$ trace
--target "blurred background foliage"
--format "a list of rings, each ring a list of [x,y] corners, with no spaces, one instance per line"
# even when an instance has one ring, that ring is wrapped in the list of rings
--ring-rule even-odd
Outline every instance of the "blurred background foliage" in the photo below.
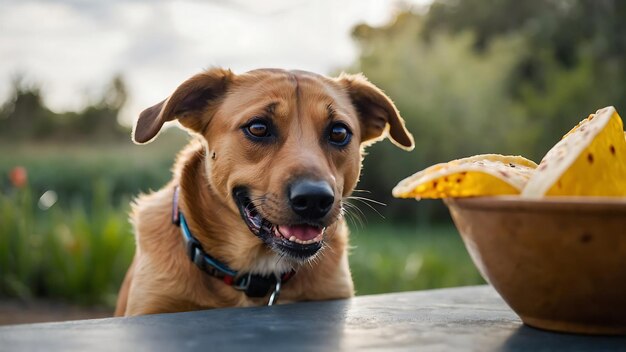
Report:
[[[481,153],[521,154],[538,162],[548,149],[570,128],[594,110],[611,104],[626,112],[624,85],[626,78],[626,2],[606,0],[436,0],[426,12],[400,11],[392,22],[378,28],[359,24],[352,33],[361,53],[352,66],[339,69],[363,73],[394,100],[416,140],[416,150],[407,154],[385,141],[369,148],[359,188],[371,192],[364,195],[388,205],[376,209],[382,216],[360,204],[366,224],[354,219],[349,223],[353,229],[351,263],[357,289],[360,294],[482,283],[440,202],[393,200],[389,191],[401,179],[432,164]],[[133,146],[129,138],[130,127],[117,124],[118,113],[128,98],[123,77],[114,77],[105,93],[81,111],[58,113],[47,108],[40,88],[16,78],[13,93],[0,109],[0,295],[23,298],[51,297],[111,305],[135,247],[127,216],[131,196],[161,187],[170,177],[170,168],[176,152],[188,141],[184,132],[170,128],[148,147]],[[9,175],[18,165],[27,171],[28,181],[19,186]]]
[[[0,108],[0,121],[3,127],[0,131],[0,136],[3,142],[34,142],[39,143],[48,141],[68,143],[95,142],[111,142],[128,139],[128,127],[124,127],[118,124],[117,116],[127,99],[127,91],[122,77],[114,77],[98,100],[89,104],[82,111],[58,113],[52,111],[45,106],[44,99],[40,87],[26,82],[20,75],[12,81],[13,91],[10,98]]]
[[[522,155],[537,162],[572,127],[589,114],[604,106],[613,105],[620,111],[626,109],[626,39],[626,2],[606,0],[536,0],[525,1],[503,0],[443,0],[434,2],[426,14],[400,13],[394,22],[378,29],[363,25],[354,28],[353,35],[361,50],[361,56],[350,70],[360,71],[392,97],[415,137],[416,149],[411,153],[398,152],[388,143],[370,148],[360,187],[373,191],[373,197],[387,204],[385,215],[398,222],[413,219],[419,223],[444,220],[448,216],[440,202],[423,202],[418,206],[410,202],[398,202],[391,199],[389,189],[405,176],[436,163],[481,153],[496,153]]]

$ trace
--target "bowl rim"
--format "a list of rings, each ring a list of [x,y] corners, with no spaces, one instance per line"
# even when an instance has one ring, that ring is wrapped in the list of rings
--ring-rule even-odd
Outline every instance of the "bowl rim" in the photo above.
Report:
[[[445,198],[444,203],[449,207],[469,209],[500,211],[505,210],[511,211],[512,210],[530,212],[560,211],[567,212],[586,212],[615,213],[626,214],[626,197],[564,196],[558,196],[542,198],[526,198],[519,196],[508,196],[494,196],[478,197],[456,198]]]

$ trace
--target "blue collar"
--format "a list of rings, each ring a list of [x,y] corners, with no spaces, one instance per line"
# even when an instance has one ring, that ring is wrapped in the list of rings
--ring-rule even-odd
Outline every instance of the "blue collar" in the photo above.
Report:
[[[226,264],[221,262],[207,253],[203,248],[200,242],[194,237],[189,228],[186,219],[178,207],[180,186],[176,186],[174,190],[172,214],[172,223],[180,227],[186,250],[187,255],[194,264],[200,269],[206,273],[221,280],[226,284],[239,291],[243,292],[250,297],[264,297],[271,292],[270,300],[268,305],[273,305],[277,299],[280,292],[281,284],[287,282],[295,274],[294,270],[278,275],[260,276],[262,275],[247,273],[241,273],[232,269]]]

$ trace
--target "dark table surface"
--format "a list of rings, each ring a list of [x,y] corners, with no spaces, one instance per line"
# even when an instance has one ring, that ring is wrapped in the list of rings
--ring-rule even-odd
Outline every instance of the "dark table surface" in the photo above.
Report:
[[[460,288],[363,296],[348,300],[313,302],[254,308],[233,308],[126,318],[117,318],[9,326],[0,327],[0,351],[221,351],[226,350],[259,351],[323,351],[372,349],[377,350],[424,350],[431,351],[464,350],[487,351],[491,350],[530,351],[606,351],[626,350],[626,337],[597,337],[550,333],[525,326],[490,286]]]

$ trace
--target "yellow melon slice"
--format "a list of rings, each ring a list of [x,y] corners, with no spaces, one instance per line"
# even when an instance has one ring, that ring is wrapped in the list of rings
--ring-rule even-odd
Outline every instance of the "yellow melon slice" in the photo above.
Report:
[[[464,197],[511,194],[519,194],[537,165],[533,162],[520,156],[507,156],[496,154],[484,154],[456,160],[431,166],[401,181],[392,191],[393,195],[398,198],[433,198]]]
[[[614,107],[606,107],[589,116],[564,136],[546,155],[522,192],[522,196],[533,198],[548,196],[626,196],[626,139],[623,129],[623,123]]]

